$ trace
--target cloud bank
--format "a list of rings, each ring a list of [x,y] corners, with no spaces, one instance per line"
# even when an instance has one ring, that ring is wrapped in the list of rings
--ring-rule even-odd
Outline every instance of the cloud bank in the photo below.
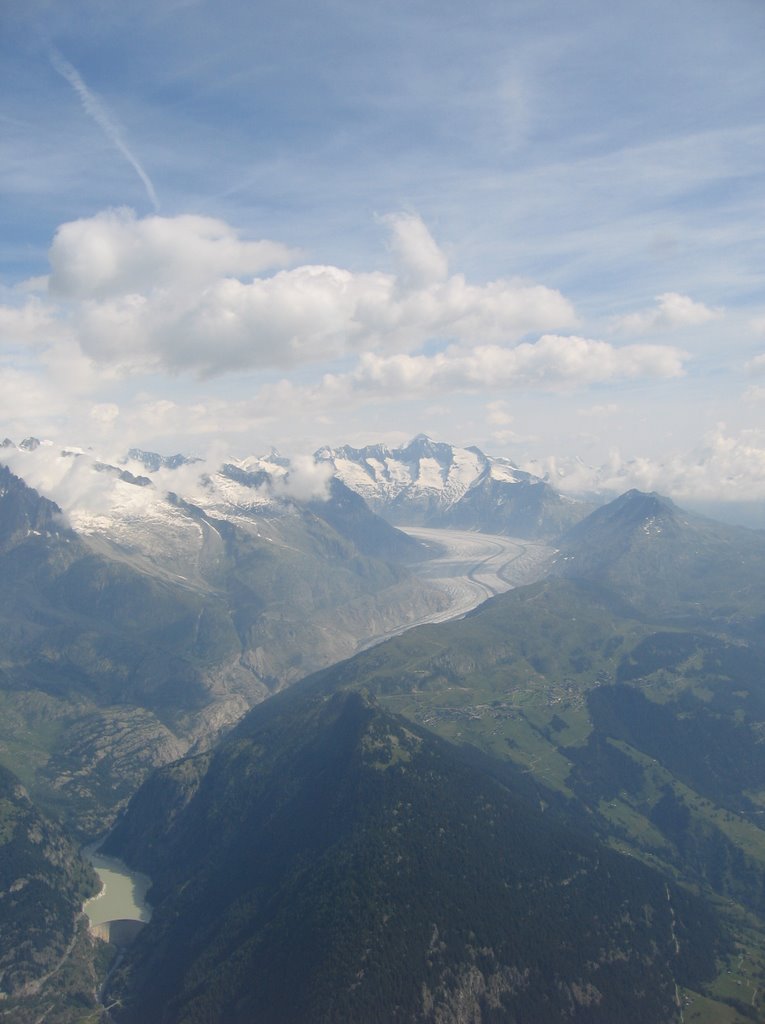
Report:
[[[598,492],[616,495],[632,488],[663,493],[680,502],[687,501],[730,503],[762,502],[765,498],[765,431],[748,429],[732,434],[721,427],[710,433],[698,447],[690,451],[676,451],[661,459],[647,457],[625,458],[617,451],[612,452],[608,461],[600,466],[588,466],[581,462],[567,462],[552,456],[544,460],[528,462],[525,466],[531,472],[547,474],[557,488],[574,493]]]
[[[261,272],[293,262],[295,254],[276,242],[241,240],[233,228],[218,220],[196,216],[136,218],[130,211],[113,211],[60,226],[50,250],[49,294],[65,311],[64,320],[86,354],[96,362],[129,371],[189,371],[206,377],[244,369],[290,368],[369,351],[416,351],[432,339],[465,344],[514,342],[527,333],[574,324],[577,318],[571,303],[554,288],[502,278],[485,284],[470,284],[461,273],[449,274],[447,260],[421,220],[409,214],[386,218],[398,272],[355,272],[332,265],[304,264],[265,275]]]
[[[438,391],[490,391],[525,387],[553,390],[583,386],[622,379],[648,378],[663,379],[682,376],[685,354],[681,350],[660,345],[633,345],[617,348],[607,342],[574,336],[544,335],[535,343],[524,342],[512,348],[490,345],[477,346],[471,349],[451,348],[434,356],[410,355],[379,356],[371,353],[362,355],[357,368],[349,374],[325,377],[325,387],[329,390],[378,393],[384,395],[421,395]]]
[[[5,328],[22,340],[67,332],[94,363],[121,371],[191,372],[204,376],[267,368],[290,368],[357,355],[358,367],[345,376],[329,375],[327,386],[340,390],[418,393],[427,389],[582,386],[617,379],[670,377],[682,374],[683,352],[654,344],[616,347],[605,341],[546,333],[533,343],[522,339],[526,335],[577,322],[572,304],[555,289],[510,279],[472,285],[462,274],[449,272],[447,259],[420,219],[410,214],[386,217],[398,272],[356,272],[330,265],[306,264],[263,274],[295,258],[288,248],[276,242],[242,240],[234,229],[220,220],[194,215],[138,218],[129,211],[111,211],[60,226],[50,249],[49,297],[58,307],[46,307],[38,297],[14,313],[5,312]],[[662,296],[662,315],[698,322],[713,313],[679,296]],[[435,339],[444,347],[438,355],[421,355],[424,346]]]
[[[302,254],[274,240],[248,238],[221,219],[197,215],[139,217],[121,208],[60,225],[49,249],[50,273],[1,294],[13,302],[0,306],[0,364],[8,368],[0,380],[9,437],[56,435],[64,441],[119,445],[206,444],[210,439],[259,435],[268,444],[318,445],[326,440],[325,424],[343,432],[375,406],[374,420],[386,430],[386,406],[414,417],[418,401],[435,402],[451,424],[452,410],[478,401],[552,397],[561,416],[573,392],[679,379],[695,364],[680,346],[586,336],[571,301],[555,288],[513,277],[475,283],[450,267],[446,254],[416,214],[394,214],[380,219],[389,234],[388,260],[382,269],[360,270],[301,260]],[[703,324],[717,313],[676,293],[664,293],[653,316],[680,324]],[[503,436],[508,444],[534,436],[534,430],[515,417]],[[756,376],[762,368],[757,355],[748,369]]]

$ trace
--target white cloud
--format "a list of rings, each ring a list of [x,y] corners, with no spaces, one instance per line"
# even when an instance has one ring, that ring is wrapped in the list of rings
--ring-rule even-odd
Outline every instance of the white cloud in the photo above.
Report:
[[[232,489],[230,480],[220,489],[219,469],[223,462],[229,461],[219,444],[213,443],[203,460],[174,469],[162,468],[150,474],[140,460],[126,460],[122,452],[63,449],[58,445],[46,443],[32,451],[10,448],[0,450],[0,460],[40,493],[57,503],[77,529],[94,517],[107,516],[117,508],[134,516],[155,514],[165,507],[167,493],[171,491],[203,507],[218,502],[225,504]],[[313,456],[297,454],[291,457],[288,472],[278,471],[261,490],[261,497],[302,501],[328,498],[332,469],[327,463],[315,463]],[[126,468],[135,475],[151,478],[152,486],[139,487],[121,480],[118,472],[98,471],[97,464]],[[242,487],[242,504],[247,504],[252,492]],[[265,461],[262,467],[268,471],[272,468]]]
[[[209,399],[186,403],[163,398],[143,395],[133,402],[130,410],[122,413],[123,428],[127,437],[181,437],[192,438],[243,432],[257,424],[259,420],[250,402],[227,402]]]
[[[664,379],[682,375],[685,354],[674,348],[656,345],[632,345],[618,348],[606,342],[573,336],[544,335],[536,343],[523,343],[511,349],[489,344],[468,349],[452,348],[432,356],[399,354],[386,357],[364,352],[356,369],[348,374],[325,377],[325,387],[331,392],[366,392],[397,396],[426,394],[436,390],[491,390],[519,387],[549,390],[582,386],[614,380],[646,377]]]
[[[0,308],[0,408],[3,420],[3,432],[13,437],[57,431],[61,424],[81,411],[83,400],[95,389],[104,387],[109,373],[97,373],[91,361],[84,356],[79,346],[57,325],[35,311]]]
[[[332,468],[328,463],[316,462],[312,456],[304,455],[300,455],[291,457],[289,472],[283,477],[274,480],[271,491],[277,496],[294,499],[298,501],[325,500],[329,497],[329,484],[333,474]]]
[[[760,376],[765,374],[765,354],[760,354],[749,361],[746,368],[749,374],[753,376]]]
[[[507,410],[506,402],[500,400],[488,403],[486,407],[487,413],[487,419],[490,424],[496,427],[507,427],[513,422],[514,418]]]
[[[66,331],[56,319],[55,310],[48,307],[39,299],[34,298],[25,302],[24,306],[14,306],[0,305],[0,345],[13,346],[21,343],[34,345],[65,337]]]
[[[720,309],[712,309],[700,302],[696,302],[687,296],[673,292],[667,292],[656,297],[657,307],[614,318],[613,325],[615,329],[627,333],[647,333],[655,331],[702,325],[723,316]]]
[[[49,275],[40,275],[34,277],[28,278],[18,283],[15,287],[18,292],[25,293],[47,292],[49,285]]]
[[[613,396],[602,385],[627,381],[656,381],[682,376],[689,357],[681,348],[658,344],[618,344],[566,332],[577,319],[570,302],[557,290],[514,278],[474,284],[449,268],[446,259],[420,219],[410,214],[385,217],[399,262],[397,271],[358,272],[332,265],[308,264],[278,270],[293,254],[279,243],[248,240],[223,221],[199,216],[137,218],[131,211],[111,211],[60,226],[51,246],[50,291],[35,295],[5,290],[11,305],[0,307],[0,335],[17,376],[0,391],[6,397],[4,433],[16,438],[44,430],[68,443],[97,436],[100,443],[119,436],[127,443],[181,446],[213,438],[260,437],[281,446],[286,438],[307,449],[328,422],[336,436],[364,420],[385,431],[383,408],[402,400],[413,417],[416,398],[429,404],[478,399],[485,413],[474,413],[508,444],[532,432],[535,410],[517,403],[554,394],[552,417],[610,415]],[[666,294],[661,308],[677,321],[700,316],[697,303],[670,302]],[[274,382],[275,374],[245,376],[246,371],[301,368],[314,364],[319,372],[284,373],[285,380]],[[588,411],[581,392],[598,387],[597,406]],[[495,401],[513,396],[512,417]],[[222,382],[192,380],[227,373],[232,375]],[[762,369],[757,355],[749,370]],[[435,415],[420,405],[417,415]],[[466,418],[464,431],[476,430]],[[580,393],[569,402],[563,393]]]
[[[334,266],[306,265],[260,277],[258,271],[289,258],[289,250],[272,242],[241,242],[232,228],[219,221],[198,217],[136,219],[133,214],[114,211],[61,226],[51,248],[50,293],[68,301],[68,321],[88,356],[100,363],[128,370],[187,370],[208,376],[247,368],[285,367],[331,359],[360,350],[414,351],[433,338],[468,344],[515,341],[526,333],[571,324],[577,320],[571,304],[556,290],[515,280],[498,280],[482,285],[469,284],[461,274],[447,275],[446,261],[418,217],[392,217],[389,222],[405,268],[401,277],[381,272],[357,273]]]
[[[173,288],[188,289],[208,286],[219,278],[252,276],[264,270],[293,262],[296,254],[283,244],[266,240],[247,241],[239,238],[238,232],[223,221],[209,217],[189,214],[172,217],[151,216],[138,219],[130,209],[106,210],[93,217],[63,224],[58,228],[49,251],[51,270],[49,289],[52,294],[71,299],[94,300],[148,294]]]
[[[632,488],[666,494],[679,501],[751,502],[765,500],[765,430],[744,430],[735,435],[728,434],[721,426],[709,434],[701,445],[694,450],[671,453],[662,459],[647,457],[625,458],[615,449],[605,464],[595,467],[577,461],[565,463],[553,457],[526,466],[533,472],[546,471],[558,488],[575,493],[592,491],[620,493]]]
[[[46,497],[56,502],[68,516],[76,510],[85,510],[94,514],[104,513],[111,507],[116,479],[112,474],[95,472],[93,468],[93,457],[89,455],[65,455],[58,445],[44,445],[32,452],[6,448],[0,454],[4,463],[30,486]]]
[[[400,264],[400,277],[407,286],[422,287],[444,280],[448,275],[448,263],[445,255],[437,244],[421,219],[417,215],[393,214],[382,219],[391,227],[391,247]]]
[[[103,427],[110,427],[116,421],[119,416],[119,406],[115,403],[99,403],[92,406],[89,412],[89,416],[94,423]]]
[[[111,371],[97,371],[74,338],[68,325],[57,318],[57,310],[40,299],[32,297],[19,306],[0,305],[0,407],[4,421],[4,432],[13,434],[46,431],[72,411],[72,405],[93,388],[103,384]]]
[[[25,425],[31,410],[38,420],[44,422],[52,415],[60,414],[68,406],[69,396],[60,391],[58,395],[49,387],[47,382],[35,373],[15,368],[0,362],[0,407],[2,411],[4,433],[11,433],[21,428],[22,433],[26,433]]]

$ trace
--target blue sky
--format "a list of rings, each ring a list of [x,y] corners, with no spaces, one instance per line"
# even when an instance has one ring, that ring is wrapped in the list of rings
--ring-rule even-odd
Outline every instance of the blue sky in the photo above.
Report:
[[[604,0],[452,3],[248,2],[35,2],[6,4],[0,14],[0,176],[4,229],[0,245],[0,430],[16,440],[31,432],[64,443],[250,453],[276,446],[295,453],[327,443],[399,442],[420,431],[549,470],[577,467],[569,482],[656,487],[682,497],[765,498],[765,121],[765,6],[758,0],[608,3]]]

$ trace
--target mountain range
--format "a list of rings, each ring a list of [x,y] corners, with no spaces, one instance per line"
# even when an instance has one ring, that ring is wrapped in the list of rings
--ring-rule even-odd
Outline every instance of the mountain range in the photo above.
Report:
[[[210,742],[263,697],[313,670],[352,653],[362,643],[447,606],[445,593],[416,579],[401,563],[406,555],[420,559],[426,549],[373,514],[339,483],[330,487],[317,515],[316,502],[277,492],[250,467],[226,466],[201,482],[189,498],[125,477],[119,466],[109,473],[84,455],[66,455],[77,462],[78,480],[98,489],[98,501],[78,505],[66,514],[4,467],[0,467],[0,622],[3,632],[0,702],[3,708],[0,751],[28,776],[35,795],[64,808],[70,823],[87,836],[99,831],[150,768]],[[24,458],[35,459],[39,451],[28,447]]]
[[[544,480],[521,470],[508,459],[489,457],[476,447],[463,448],[430,440],[426,435],[419,435],[406,445],[393,449],[378,445],[357,449],[348,446],[319,449],[314,458],[331,466],[336,477],[363,497],[369,507],[395,524],[474,530],[526,538],[553,539],[586,515],[592,506],[557,491]]]
[[[107,983],[116,1021],[436,1021],[440,1023],[537,1021],[698,1021],[732,1024],[761,1019],[765,984],[765,641],[765,534],[691,515],[660,495],[632,491],[595,510],[559,497],[547,483],[470,450],[417,438],[403,449],[324,450],[304,465],[271,455],[215,465],[135,450],[123,461],[31,443],[5,445],[15,472],[53,454],[70,487],[67,511],[0,467],[0,761],[21,775],[42,822],[56,815],[83,840],[114,823],[106,848],[152,876],[154,916]],[[554,539],[555,550],[537,581],[496,597],[457,621],[422,626],[354,654],[364,640],[444,609],[445,594],[414,576],[431,550],[399,531],[394,520],[443,525],[450,519],[464,530],[499,529]],[[45,1009],[31,999],[30,1021]]]
[[[262,1012],[258,992],[283,1020],[401,1019],[406,1020],[623,1020],[670,1021],[706,1014],[714,1022],[759,1019],[755,1004],[765,973],[765,835],[761,827],[765,773],[763,749],[765,648],[755,625],[765,609],[761,570],[764,536],[690,515],[657,495],[629,492],[565,532],[548,579],[494,598],[460,621],[418,628],[331,668],[254,711],[217,751],[224,760],[183,762],[147,783],[112,836],[113,849],[155,876],[156,896],[168,929],[139,944],[125,965],[117,987],[130,1022],[157,1001],[168,1007],[166,1021],[193,1020],[196,1013],[213,1013],[205,993],[232,999],[225,1013],[234,1021]],[[622,882],[616,901],[652,883],[629,873],[642,864],[703,901],[685,909],[702,949],[676,930],[672,947],[691,954],[696,972],[660,979],[676,963],[653,932],[650,947],[663,950],[655,963],[624,961],[640,942],[610,933],[605,905],[596,912],[602,956],[620,966],[629,993],[650,991],[660,1002],[643,1006],[599,970],[572,978],[536,964],[548,983],[535,993],[516,983],[531,965],[507,962],[496,937],[480,932],[492,914],[479,898],[488,884],[491,905],[502,906],[503,892],[468,872],[456,839],[441,849],[433,835],[470,835],[470,865],[502,865],[481,809],[489,804],[497,828],[497,803],[486,795],[487,775],[513,803],[513,828],[525,836],[520,850],[534,850],[534,881],[556,889],[549,850],[568,856],[573,835],[595,843],[585,875],[605,895],[609,886],[592,866],[614,852],[630,855],[614,868]],[[407,905],[407,921],[422,921],[416,943],[389,953],[384,929],[353,931],[387,906],[381,894],[396,890],[385,869],[412,861],[426,864],[426,874],[391,903]],[[363,754],[373,750],[375,771],[407,777],[413,815],[433,825],[413,832],[411,846],[397,847],[402,823],[385,824],[387,812],[363,786]],[[216,899],[209,889],[222,866],[241,862],[237,899],[211,921],[196,953],[176,964],[165,954]],[[528,919],[516,904],[503,912],[500,935],[516,948],[535,949],[541,935],[555,935],[555,964],[565,962],[565,929],[536,896],[536,924],[521,937],[514,929]],[[350,743],[351,785],[330,753],[344,748],[333,715],[355,693],[375,728]],[[427,770],[412,755],[427,744],[424,726],[458,745],[438,752],[460,763],[460,783]],[[374,966],[394,961],[409,995],[391,1009],[382,996],[393,984],[388,973],[365,989],[366,966],[355,964],[347,950],[367,950]],[[331,862],[345,865],[341,877],[322,867],[312,876],[316,835],[302,837],[303,799],[326,825]],[[485,960],[474,959],[475,944],[447,940],[434,976],[432,956],[420,961],[427,934],[451,937],[455,921],[483,936]],[[290,913],[301,922],[301,976],[277,992],[269,980],[289,972]],[[342,794],[359,786],[370,818],[336,827],[334,816],[356,806]],[[272,879],[273,904],[249,890],[260,877],[260,857],[286,870]],[[339,908],[344,927],[337,936],[311,902],[317,892]],[[584,952],[593,915],[592,893],[586,912],[566,905]],[[255,801],[253,826],[247,797],[234,798],[238,779],[255,780],[267,804]],[[197,833],[227,836],[191,860],[182,857]],[[354,859],[343,850],[344,830],[373,843]],[[521,821],[524,812],[545,835],[536,848]],[[300,776],[303,737],[312,737],[306,777]],[[332,722],[332,738],[311,732],[325,713]],[[376,893],[360,912],[350,899],[361,890]],[[450,805],[445,809],[424,781],[434,779]],[[172,999],[152,987],[169,974]],[[658,924],[650,899],[642,896],[644,912]],[[241,965],[241,977],[228,972],[228,956]],[[319,777],[328,787],[301,795]],[[363,866],[360,883],[347,865]],[[522,857],[507,837],[502,848]],[[284,859],[295,849],[300,868]],[[439,912],[426,902],[437,891]]]

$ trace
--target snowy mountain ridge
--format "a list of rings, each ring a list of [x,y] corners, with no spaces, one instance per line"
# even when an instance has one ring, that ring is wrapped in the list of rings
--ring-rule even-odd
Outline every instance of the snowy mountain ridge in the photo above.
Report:
[[[377,444],[360,449],[344,446],[334,449],[325,446],[316,453],[317,460],[328,462],[341,480],[371,503],[396,501],[402,493],[438,495],[439,504],[444,508],[460,500],[468,490],[487,476],[509,483],[516,483],[530,476],[521,471],[508,460],[489,457],[476,447],[459,447],[435,441],[420,433],[407,445],[394,450]]]
[[[4,444],[3,460],[42,493],[59,503],[78,531],[105,536],[124,544],[140,546],[160,523],[177,526],[177,511],[166,495],[173,494],[212,517],[236,522],[257,520],[267,534],[267,525],[296,514],[296,506],[308,506],[323,519],[322,503],[344,501],[338,487],[354,493],[375,513],[394,526],[408,525],[469,530],[550,541],[588,513],[589,505],[556,491],[546,480],[520,469],[510,459],[490,457],[473,445],[464,447],[438,442],[421,433],[403,447],[391,448],[378,444],[359,449],[349,446],[320,448],[314,455],[287,459],[273,449],[268,455],[212,462],[177,454],[166,457],[133,447],[125,458],[98,459],[90,449],[64,448],[34,439]],[[94,469],[102,479],[94,482]]]
[[[19,444],[5,438],[0,460],[31,487],[60,506],[70,527],[104,550],[119,548],[123,555],[187,581],[199,580],[202,551],[209,548],[210,534],[225,524],[245,530],[256,542],[276,547],[310,548],[317,519],[353,542],[362,554],[396,562],[420,560],[424,549],[369,510],[362,498],[332,477],[332,468],[308,455],[287,459],[273,448],[268,455],[225,459],[221,462],[177,454],[168,456],[132,447],[126,456],[106,457],[90,448],[63,446],[29,437]]]
[[[559,493],[544,480],[520,469],[508,459],[489,457],[476,446],[460,447],[434,441],[421,433],[405,446],[392,449],[378,444],[359,449],[348,446],[336,448],[325,447],[316,452],[316,460],[330,465],[336,477],[363,497],[372,509],[393,523],[469,529],[528,537],[552,538],[586,514],[588,507],[572,498]]]
[[[229,459],[214,468],[200,458],[178,454],[166,456],[132,447],[125,457],[109,460],[88,449],[71,445],[60,446],[33,437],[16,444],[6,437],[1,460],[42,494],[58,502],[75,530],[86,535],[108,535],[118,543],[128,543],[146,529],[176,526],[187,517],[179,511],[176,497],[209,515],[232,520],[268,513],[270,518],[291,514],[290,463],[275,452],[264,458]],[[305,484],[297,489],[311,497],[326,495],[326,473],[322,473],[313,488]],[[300,478],[300,465],[292,473]]]

